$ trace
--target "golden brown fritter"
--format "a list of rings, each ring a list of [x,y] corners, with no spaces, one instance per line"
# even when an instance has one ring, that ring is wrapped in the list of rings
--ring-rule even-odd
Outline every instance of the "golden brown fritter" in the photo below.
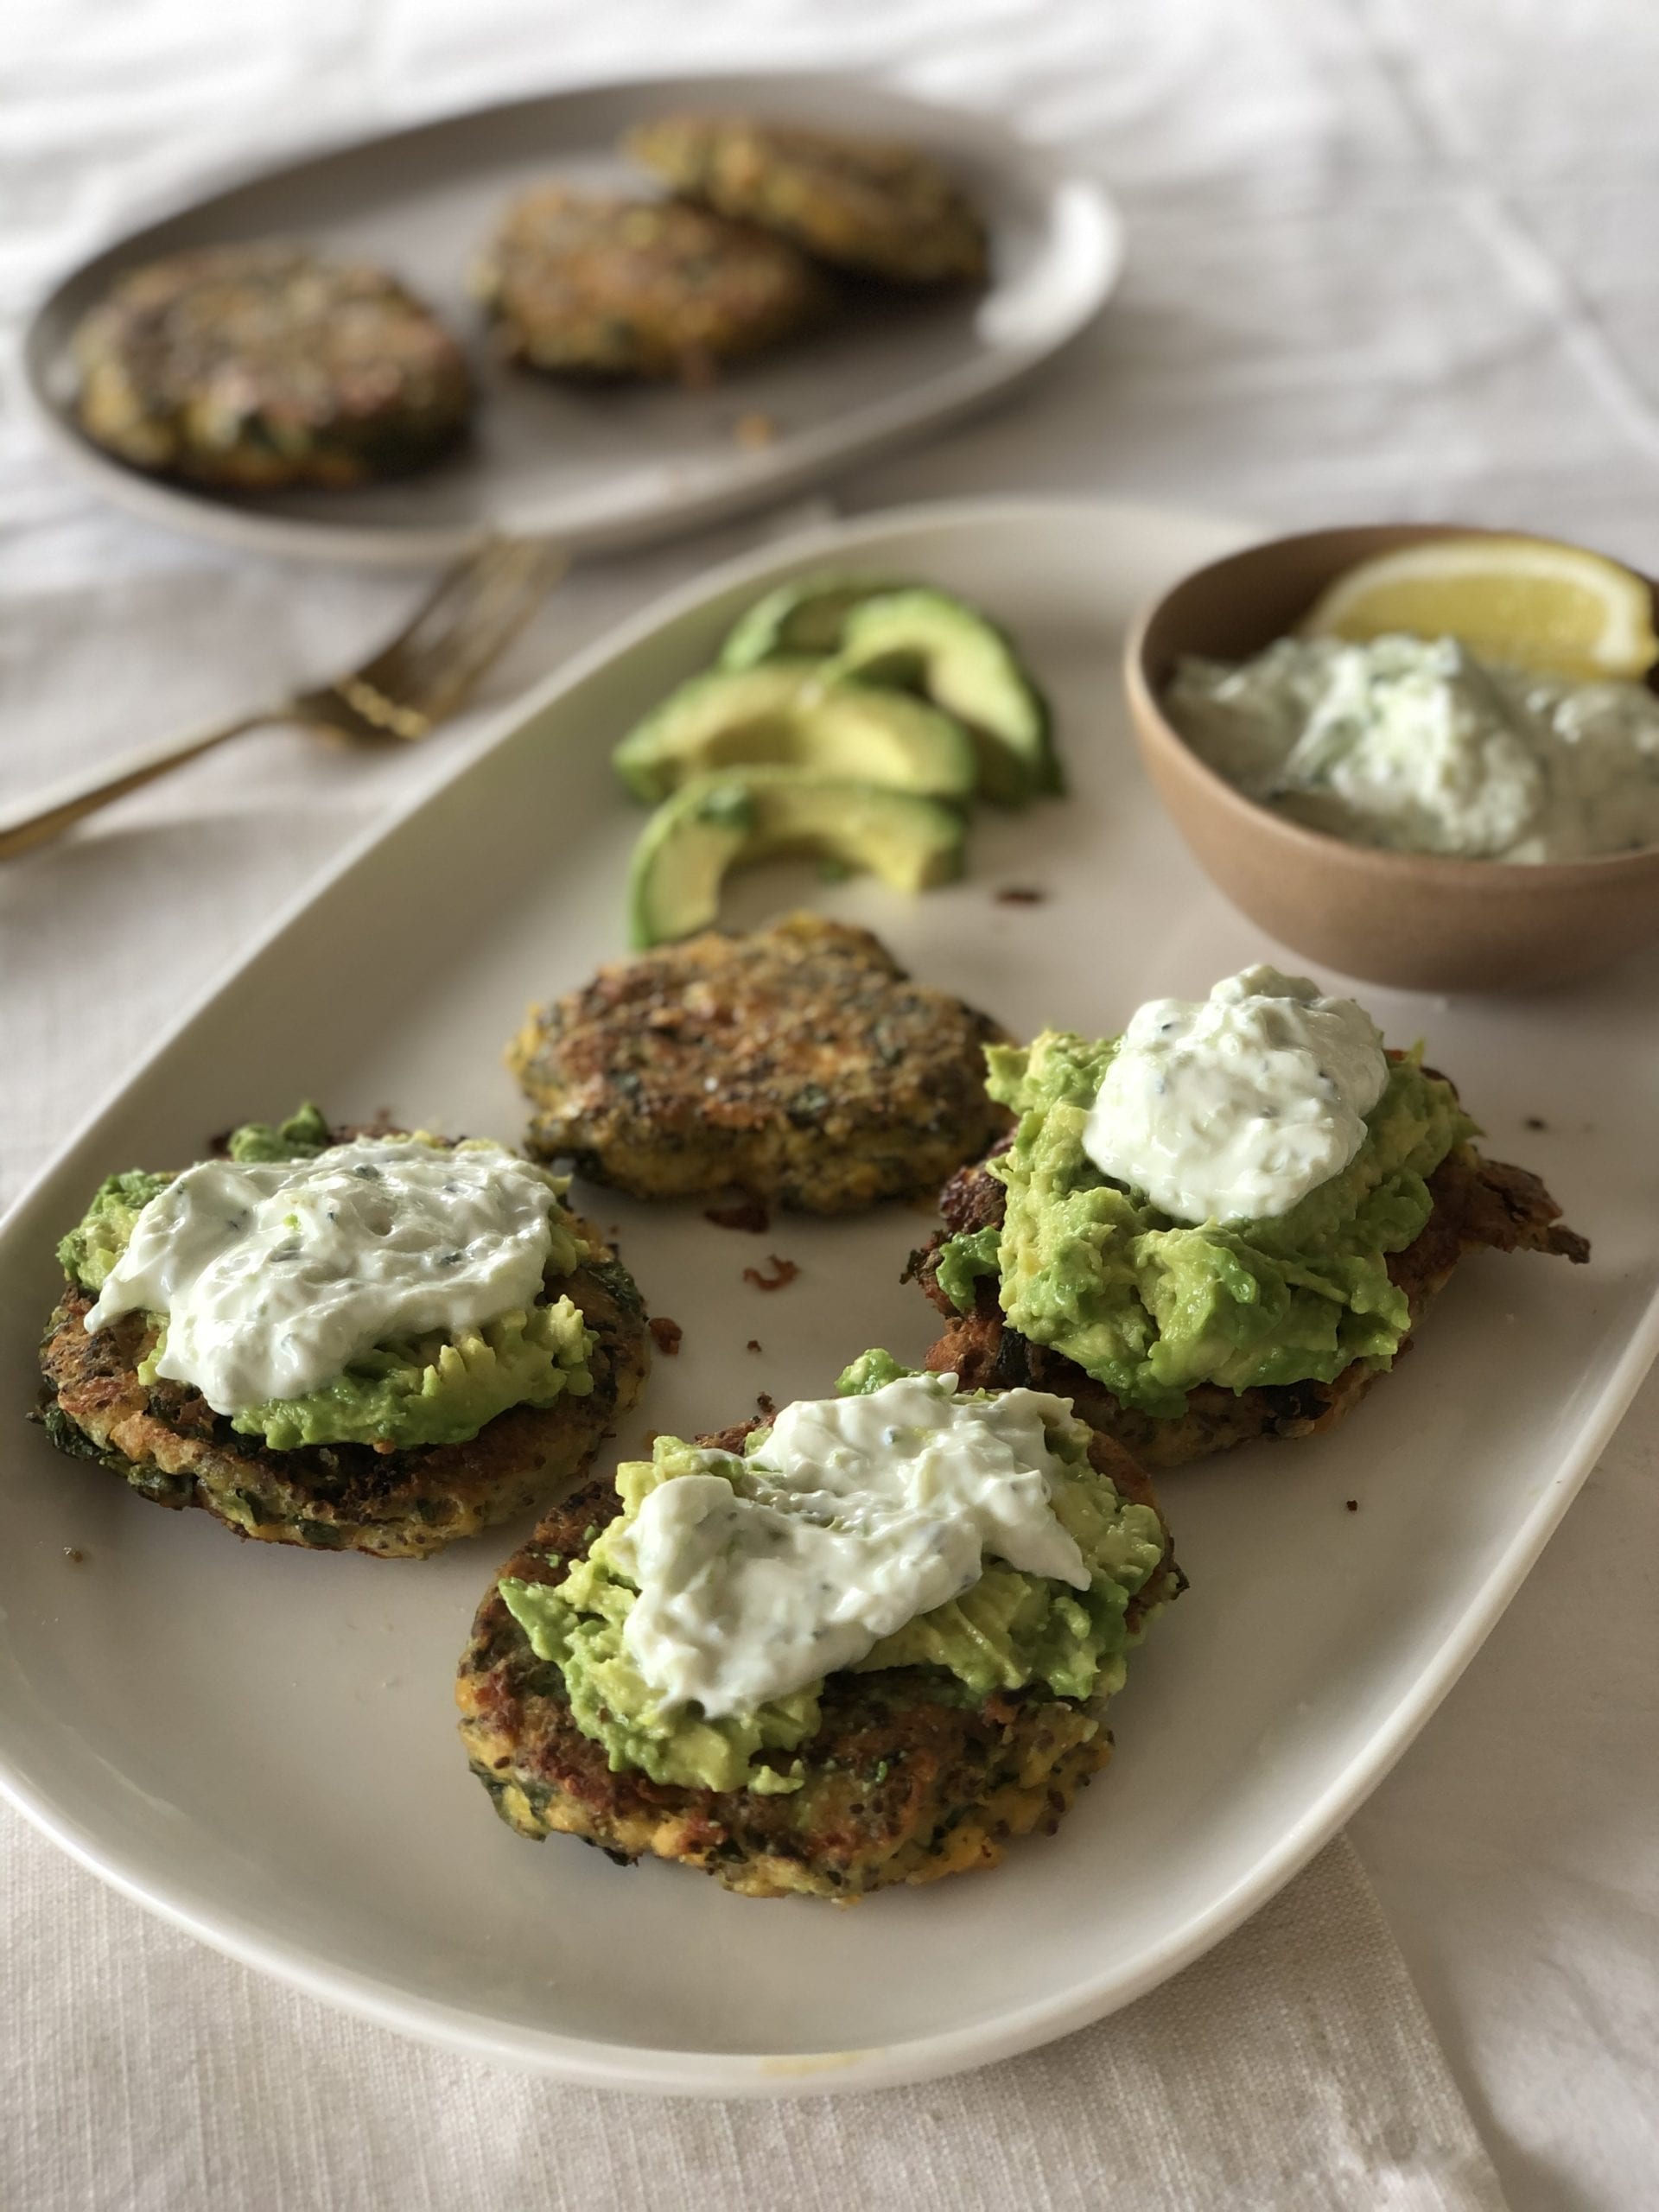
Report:
[[[680,112],[645,123],[628,135],[625,149],[680,194],[778,232],[824,262],[897,283],[914,285],[981,281],[987,267],[985,226],[959,184],[931,156],[901,144],[725,117]]]
[[[871,933],[803,912],[745,937],[710,932],[603,969],[588,986],[537,1011],[508,1050],[509,1062],[536,1109],[527,1142],[539,1157],[572,1160],[580,1173],[644,1198],[709,1196],[737,1187],[755,1199],[823,1214],[857,1211],[886,1198],[923,1194],[1006,1128],[1009,1117],[983,1091],[983,1047],[1005,1034],[990,1019],[942,992],[913,983]]]
[[[611,1772],[605,1748],[575,1726],[558,1666],[538,1659],[493,1585],[478,1615],[456,1684],[462,1736],[473,1766],[505,1821],[528,1838],[575,1834],[626,1861],[654,1855],[704,1870],[727,1888],[753,1897],[807,1893],[847,1901],[895,1884],[916,1885],[1000,1862],[1010,1839],[1038,1830],[1052,1834],[1082,1785],[1110,1758],[1111,1738],[1085,1704],[1058,1698],[1044,1686],[995,1694],[976,1707],[950,1700],[947,1678],[925,1668],[830,1675],[822,1690],[820,1732],[781,1764],[804,1763],[806,1783],[789,1794],[709,1790],[655,1783],[639,1771]],[[613,1485],[595,1482],[557,1508],[497,1577],[546,1580],[550,1553],[567,1563],[579,1557],[620,1509]],[[1090,1457],[1126,1497],[1157,1507],[1147,1479],[1106,1437],[1097,1436]],[[1136,1632],[1151,1610],[1177,1595],[1184,1583],[1166,1544],[1163,1567],[1130,1602],[1127,1619]],[[726,1450],[741,1450],[746,1427],[702,1440]]]
[[[73,343],[80,373],[78,417],[87,435],[135,467],[220,487],[259,491],[300,486],[349,486],[422,467],[458,440],[470,412],[473,382],[461,349],[429,309],[388,273],[365,264],[328,262],[295,243],[268,241],[181,253],[129,272],[81,321]]]
[[[548,1294],[569,1297],[596,1339],[586,1359],[593,1386],[588,1395],[563,1395],[550,1407],[516,1406],[493,1417],[470,1440],[383,1452],[361,1442],[278,1449],[236,1430],[192,1387],[167,1378],[144,1383],[137,1373],[156,1337],[146,1315],[135,1312],[91,1334],[83,1325],[95,1300],[79,1283],[70,1282],[51,1318],[41,1351],[46,1389],[41,1416],[54,1443],[68,1454],[104,1464],[143,1496],[175,1509],[202,1507],[242,1536],[323,1549],[357,1549],[381,1557],[421,1557],[533,1507],[582,1474],[617,1418],[639,1398],[651,1365],[649,1325],[638,1288],[593,1224],[569,1214],[565,1223],[588,1249],[577,1268],[547,1279]],[[378,1125],[332,1128],[333,1143],[383,1131]]]
[[[477,287],[506,356],[543,372],[598,376],[700,379],[720,363],[747,356],[792,335],[822,313],[828,297],[821,278],[791,245],[765,232],[679,202],[600,198],[549,185],[514,202],[477,275]]]
[[[1145,1465],[1163,1470],[1263,1437],[1291,1438],[1325,1432],[1344,1416],[1384,1371],[1357,1361],[1330,1382],[1313,1381],[1234,1391],[1210,1383],[1190,1390],[1185,1415],[1162,1419],[1127,1406],[1061,1352],[1033,1343],[1004,1322],[995,1275],[978,1279],[973,1311],[959,1314],[937,1281],[935,1268],[942,1236],[912,1255],[908,1271],[947,1319],[947,1330],[926,1357],[930,1370],[958,1374],[963,1390],[1033,1387],[1070,1398],[1079,1418],[1112,1437]],[[1464,1255],[1483,1249],[1546,1252],[1581,1264],[1590,1256],[1587,1240],[1559,1223],[1560,1208],[1537,1177],[1519,1167],[1485,1160],[1470,1145],[1457,1147],[1427,1182],[1434,1209],[1414,1243],[1388,1258],[1389,1277],[1408,1297],[1413,1329]],[[940,1197],[948,1236],[1001,1224],[1005,1208],[1005,1187],[980,1164],[955,1175]],[[1410,1348],[1408,1334],[1395,1358]]]

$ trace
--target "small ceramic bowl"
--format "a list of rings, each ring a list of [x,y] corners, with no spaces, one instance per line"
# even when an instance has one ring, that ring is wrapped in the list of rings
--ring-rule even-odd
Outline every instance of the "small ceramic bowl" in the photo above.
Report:
[[[1178,660],[1185,654],[1240,661],[1294,629],[1328,582],[1363,559],[1440,536],[1485,534],[1455,526],[1418,524],[1330,529],[1261,543],[1193,572],[1153,605],[1137,622],[1126,645],[1125,681],[1142,761],[1191,849],[1224,894],[1275,938],[1310,959],[1357,977],[1402,988],[1437,990],[1510,990],[1580,977],[1659,938],[1659,848],[1578,861],[1529,865],[1425,856],[1365,849],[1305,828],[1253,803],[1198,758],[1162,712],[1160,701]]]

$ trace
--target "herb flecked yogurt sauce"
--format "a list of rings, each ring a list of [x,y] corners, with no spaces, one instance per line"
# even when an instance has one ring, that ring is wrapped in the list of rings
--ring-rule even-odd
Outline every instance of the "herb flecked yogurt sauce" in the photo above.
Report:
[[[352,1141],[298,1162],[207,1161],[188,1169],[143,1208],[85,1325],[92,1332],[136,1309],[166,1316],[166,1342],[155,1371],[197,1388],[216,1412],[230,1414],[272,1399],[295,1398],[325,1383],[371,1347],[397,1337],[464,1328],[534,1302],[551,1248],[553,1188],[543,1173],[493,1144],[447,1148],[403,1137]]]
[[[987,1551],[1020,1569],[1086,1590],[1090,1578],[1077,1545],[1054,1513],[1052,1494],[1059,1471],[1044,1424],[1073,1425],[1067,1402],[1021,1388],[987,1401],[957,1396],[955,1376],[902,1377],[864,1395],[795,1402],[780,1411],[761,1450],[743,1459],[710,1452],[710,1473],[680,1476],[650,1492],[612,1557],[640,1592],[624,1624],[624,1643],[665,1713],[695,1701],[709,1719],[748,1712],[862,1658],[880,1640],[975,1584]]]
[[[1366,1136],[1364,1119],[1387,1085],[1388,1064],[1380,1032],[1351,999],[1321,997],[1313,982],[1259,965],[1217,983],[1205,1001],[1155,1000],[1136,1010],[1109,1065],[1084,1129],[1083,1147],[1107,1175],[1139,1191],[1175,1221],[1189,1224],[1278,1217],[1351,1162]]]
[[[1363,643],[1284,637],[1238,666],[1189,656],[1180,663],[1162,702],[1169,717],[1199,756],[1249,797],[1306,825],[1360,844],[1425,854],[1525,863],[1576,860],[1659,844],[1659,697],[1635,681],[1577,682],[1484,662],[1456,639],[1388,635]]]

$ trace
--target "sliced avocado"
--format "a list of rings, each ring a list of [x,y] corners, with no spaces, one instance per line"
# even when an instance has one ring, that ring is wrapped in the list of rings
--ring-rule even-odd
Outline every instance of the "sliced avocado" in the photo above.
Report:
[[[1026,674],[1007,637],[984,616],[946,593],[915,587],[869,597],[854,605],[845,615],[839,652],[823,671],[827,681],[850,675],[868,682],[912,686],[969,728],[980,747],[981,783],[988,797],[1017,804],[1036,793],[1058,791],[1064,786],[1051,741],[1047,704]]]
[[[845,616],[861,601],[899,588],[889,581],[871,575],[836,572],[817,572],[778,587],[747,610],[729,632],[718,658],[721,668],[740,671],[783,656],[830,654],[840,645]]]
[[[861,780],[932,795],[968,798],[976,787],[977,771],[974,743],[957,723],[919,698],[851,681],[824,684],[818,663],[790,658],[739,671],[715,671],[688,680],[621,741],[613,758],[620,774],[634,795],[649,802],[661,799],[691,776],[750,764],[789,766],[840,779]]]
[[[894,888],[914,893],[961,874],[965,831],[961,813],[934,798],[863,782],[817,776],[793,767],[754,766],[692,779],[658,808],[636,845],[630,880],[631,942],[639,949],[683,937],[716,924],[722,880],[730,868],[785,854],[810,854],[874,873]]]

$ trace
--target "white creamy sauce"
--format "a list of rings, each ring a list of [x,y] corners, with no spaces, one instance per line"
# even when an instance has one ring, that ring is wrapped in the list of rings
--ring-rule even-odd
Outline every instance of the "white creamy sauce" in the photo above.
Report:
[[[709,1718],[747,1712],[861,1659],[881,1639],[976,1583],[987,1552],[1020,1569],[1086,1589],[1090,1578],[1077,1544],[1054,1514],[1052,1499],[1058,1468],[1043,1422],[1073,1426],[1067,1402],[1021,1389],[986,1402],[957,1397],[955,1376],[901,1378],[867,1395],[796,1402],[781,1410],[762,1449],[748,1459],[710,1453],[710,1473],[673,1478],[647,1495],[632,1526],[610,1540],[612,1560],[639,1590],[623,1630],[627,1649],[666,1713],[695,1700]]]
[[[551,1245],[552,1191],[541,1172],[496,1146],[453,1149],[398,1138],[355,1140],[305,1160],[276,1163],[206,1162],[188,1169],[144,1207],[85,1325],[91,1332],[137,1308],[167,1316],[167,1343],[156,1372],[196,1387],[217,1412],[230,1414],[269,1399],[297,1397],[336,1376],[352,1359],[386,1339],[429,1331],[454,1332],[534,1302]]]
[[[1640,683],[1610,680],[1580,683],[1484,663],[1456,639],[1388,636],[1358,645],[1330,639],[1281,639],[1237,667],[1191,657],[1180,664],[1164,701],[1170,716],[1198,754],[1251,798],[1327,834],[1385,849],[1526,863],[1587,857],[1659,844],[1659,698]]]
[[[1175,1221],[1192,1224],[1279,1216],[1351,1161],[1365,1136],[1364,1118],[1386,1086],[1388,1065],[1379,1031],[1354,1001],[1321,997],[1313,982],[1257,966],[1217,983],[1201,1003],[1170,999],[1149,1001],[1135,1012],[1107,1071],[1085,1126],[1083,1147],[1105,1173],[1138,1191]]]

